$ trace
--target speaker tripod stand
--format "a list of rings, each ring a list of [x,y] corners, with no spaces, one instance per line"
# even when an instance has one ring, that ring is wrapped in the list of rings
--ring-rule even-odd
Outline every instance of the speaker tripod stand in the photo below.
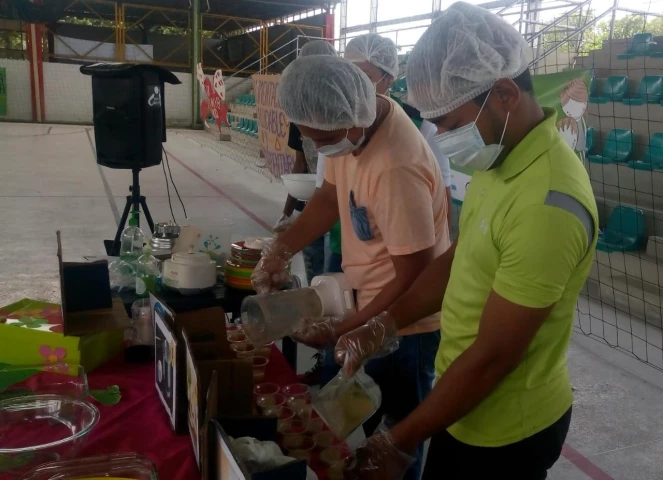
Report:
[[[116,233],[114,240],[104,240],[104,244],[108,256],[119,256],[120,254],[122,232],[125,228],[127,220],[131,211],[137,211],[141,209],[146,219],[150,229],[150,232],[154,232],[154,224],[146,202],[146,197],[140,195],[140,189],[139,178],[140,168],[132,169],[133,182],[129,189],[131,194],[127,196],[125,205]],[[140,224],[140,219],[138,219],[138,227]]]

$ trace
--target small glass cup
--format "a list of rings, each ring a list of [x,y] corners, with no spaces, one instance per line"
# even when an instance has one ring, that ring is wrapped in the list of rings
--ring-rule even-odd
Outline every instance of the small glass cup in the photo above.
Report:
[[[332,431],[322,431],[321,432],[315,433],[312,437],[316,444],[316,447],[322,450],[326,449],[332,446],[335,440]]]
[[[291,409],[283,407],[278,418],[277,427],[278,431],[281,432],[286,429],[290,428],[290,426],[295,415]]]
[[[306,460],[309,464],[311,455],[315,447],[315,443],[312,438],[304,435],[289,435],[284,438],[284,446],[288,451],[288,455],[295,458]],[[285,443],[289,441],[290,447]]]
[[[267,405],[269,401],[270,397],[273,397],[280,392],[280,388],[277,384],[271,383],[260,383],[254,387],[253,391],[254,395],[255,403],[259,406]]]
[[[261,356],[253,356],[253,373],[254,383],[262,382],[265,376],[266,371],[269,360],[268,358]]]
[[[285,436],[297,434],[298,435],[303,435],[307,430],[308,424],[300,419],[294,418],[287,423],[283,424],[282,428],[279,429],[279,433]]]
[[[307,431],[313,434],[324,431],[324,423],[321,418],[317,417],[315,418],[311,418],[308,423],[308,426]]]
[[[261,356],[263,356],[269,358],[271,354],[272,348],[274,344],[274,342],[270,342],[270,343],[260,346],[256,347],[256,355]]]
[[[231,343],[230,347],[236,354],[237,358],[249,358],[254,356],[255,348],[253,345],[246,343]]]
[[[232,332],[227,332],[227,339],[231,344],[236,344],[247,343],[248,341],[246,335],[241,331],[230,331]]]

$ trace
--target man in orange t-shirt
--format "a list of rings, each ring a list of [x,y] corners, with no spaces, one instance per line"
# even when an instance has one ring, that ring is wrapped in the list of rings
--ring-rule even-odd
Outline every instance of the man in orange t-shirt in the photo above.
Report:
[[[404,292],[423,269],[450,246],[448,230],[445,188],[437,161],[424,139],[407,115],[393,100],[378,94],[368,77],[356,66],[340,57],[309,56],[296,59],[284,70],[278,90],[279,102],[287,116],[326,158],[325,180],[296,221],[265,251],[252,279],[257,292],[269,291],[279,287],[287,263],[293,255],[329,229],[337,220],[341,221],[343,269],[348,282],[357,292],[357,313],[342,319],[311,319],[296,336],[297,340],[317,348],[333,346],[340,335],[362,325],[372,317],[384,311]],[[400,348],[393,353],[367,363],[365,369],[381,388],[383,393],[382,412],[388,425],[407,416],[430,391],[434,375],[434,358],[439,342],[439,320],[436,315],[418,322],[402,332]],[[405,478],[419,478],[423,448],[419,448],[418,461]],[[381,415],[364,425],[368,435],[378,425]]]

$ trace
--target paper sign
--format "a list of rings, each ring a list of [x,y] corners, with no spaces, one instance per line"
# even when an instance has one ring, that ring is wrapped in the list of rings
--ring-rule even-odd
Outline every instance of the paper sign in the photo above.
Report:
[[[253,75],[253,85],[256,101],[258,120],[259,142],[269,170],[276,178],[291,172],[295,161],[295,151],[288,147],[289,121],[279,104],[276,94],[281,75]]]

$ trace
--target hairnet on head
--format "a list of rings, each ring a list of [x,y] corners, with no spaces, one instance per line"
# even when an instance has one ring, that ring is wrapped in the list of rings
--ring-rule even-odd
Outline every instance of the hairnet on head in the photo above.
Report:
[[[298,56],[284,71],[277,90],[278,100],[282,109],[291,122],[319,130],[327,131],[360,127],[369,127],[376,119],[376,97],[375,90],[369,78],[357,67],[343,58],[325,55]]]
[[[408,59],[406,73],[409,101],[421,111],[422,117],[427,119],[442,116],[490,89],[495,82],[502,78],[515,78],[529,67],[529,46],[518,31],[498,16],[482,8],[458,1],[441,13],[437,20],[429,27],[416,44]]]
[[[318,55],[337,55],[337,52],[333,46],[329,42],[321,40],[314,40],[306,43],[300,50],[299,56]]]
[[[355,37],[347,43],[344,54],[344,58],[354,63],[361,62],[368,62],[384,71],[395,78],[398,76],[399,69],[398,64],[398,54],[396,45],[391,39],[375,34],[366,34]]]

